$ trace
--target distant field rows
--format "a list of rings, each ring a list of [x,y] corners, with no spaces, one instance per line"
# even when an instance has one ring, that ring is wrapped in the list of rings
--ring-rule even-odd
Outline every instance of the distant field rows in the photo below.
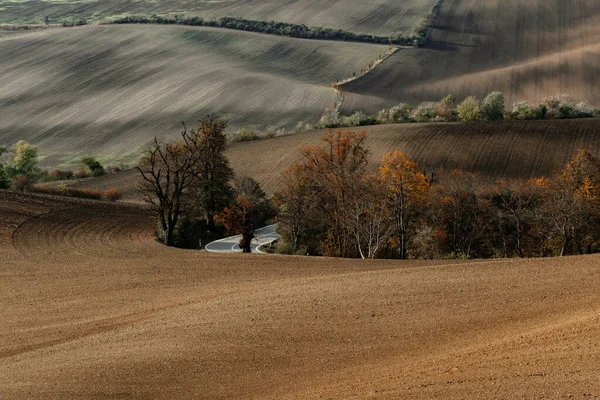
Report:
[[[263,0],[200,1],[170,0],[155,1],[149,0],[90,0],[86,1],[66,0],[53,2],[41,0],[0,0],[0,23],[16,23],[43,22],[45,15],[55,22],[65,18],[84,18],[96,20],[127,15],[174,14],[183,14],[187,16],[200,16],[205,18],[229,16],[258,20],[269,20],[346,30],[351,32],[393,36],[403,33],[412,33],[415,27],[432,8],[436,0],[377,0],[373,1],[355,0]]]
[[[180,121],[187,121],[192,127],[195,120],[212,111],[229,120],[231,131],[243,126],[262,129],[272,125],[291,129],[299,121],[316,122],[324,109],[335,101],[335,93],[327,85],[376,59],[386,48],[381,46],[294,39],[212,28],[187,28],[175,26],[129,26],[95,26],[65,29],[51,29],[36,33],[15,34],[0,38],[0,136],[0,143],[9,145],[20,139],[26,139],[39,146],[46,158],[45,165],[69,164],[76,157],[93,154],[108,162],[136,160],[142,147],[155,136],[176,137],[180,131]]]
[[[594,83],[600,79],[600,26],[597,22],[600,16],[600,4],[595,0],[538,0],[516,1],[492,0],[483,2],[478,0],[445,0],[425,48],[404,50],[393,55],[372,73],[342,87],[346,93],[345,110],[363,109],[372,113],[402,101],[416,103],[426,100],[437,100],[452,92],[460,99],[470,95],[483,96],[493,90],[504,91],[508,105],[520,100],[539,101],[550,94],[569,93],[596,106],[600,106],[600,86]]]

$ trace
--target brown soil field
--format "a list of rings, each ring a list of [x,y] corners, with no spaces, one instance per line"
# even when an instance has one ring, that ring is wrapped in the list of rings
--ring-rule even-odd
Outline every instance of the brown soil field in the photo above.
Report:
[[[376,59],[386,46],[296,39],[221,29],[168,26],[93,26],[63,29],[49,29],[38,32],[0,36],[0,145],[11,145],[22,138],[40,147],[45,157],[43,164],[53,166],[73,164],[78,157],[89,155],[98,156],[107,163],[136,161],[141,148],[155,136],[176,137],[181,129],[180,120],[191,124],[211,112],[229,119],[232,132],[241,126],[263,129],[271,125],[293,129],[298,121],[316,122],[325,108],[336,100],[336,94],[327,85]]]
[[[433,7],[435,0],[379,0],[368,2],[357,0],[261,0],[205,1],[165,0],[158,1],[146,0],[88,0],[84,1],[72,0],[51,1],[39,0],[14,0],[1,2],[0,23],[43,23],[45,15],[50,17],[51,22],[58,22],[64,19],[85,18],[91,21],[102,20],[126,15],[181,14],[188,16],[200,16],[205,18],[231,16],[257,20],[272,20],[311,26],[318,26],[355,32],[382,35],[394,35],[402,33],[411,33],[419,22]]]
[[[153,222],[149,214],[133,206],[0,192],[0,397],[8,399],[51,398],[74,399],[85,398],[318,399],[329,398],[366,399],[594,398],[599,396],[600,329],[600,259],[597,255],[562,259],[416,262],[344,260],[266,255],[221,255],[164,248],[151,237]]]
[[[416,104],[421,101],[438,100],[450,92],[460,99],[472,94],[481,98],[493,90],[500,90],[505,94],[508,107],[517,101],[540,101],[546,96],[561,93],[569,93],[600,107],[600,88],[594,84],[600,78],[600,27],[597,23],[600,7],[596,0],[535,0],[515,1],[493,0],[445,0],[424,48],[400,50],[371,73],[342,87],[346,94],[345,110],[361,109],[370,112],[404,101]]]
[[[395,124],[363,127],[368,135],[367,146],[371,152],[370,163],[373,171],[385,154],[396,149],[405,153],[427,170],[450,171],[457,169],[478,173],[490,181],[505,178],[523,178],[548,177],[559,171],[582,148],[600,156],[600,119],[580,119],[553,121],[519,121],[460,123]],[[299,149],[304,144],[319,144],[325,131],[315,131],[250,142],[233,143],[226,153],[237,176],[247,175],[259,181],[268,194],[276,191],[282,179],[282,171],[294,162],[302,160]],[[137,196],[135,189],[138,174],[134,171],[127,171],[98,178],[66,183],[77,188],[95,188],[103,190],[117,188],[125,192],[125,197],[131,199]]]

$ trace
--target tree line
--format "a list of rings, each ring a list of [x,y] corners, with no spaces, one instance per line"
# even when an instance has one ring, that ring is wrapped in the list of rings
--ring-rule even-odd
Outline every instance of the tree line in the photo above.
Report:
[[[148,16],[127,16],[113,20],[112,23],[119,24],[175,24],[179,25],[215,27],[262,33],[296,38],[343,41],[414,46],[423,45],[426,32],[430,25],[430,16],[426,17],[426,22],[420,24],[413,35],[383,36],[350,32],[345,30],[311,26],[275,21],[264,21],[233,17],[224,17],[213,19],[204,19],[200,17],[186,17],[181,15],[169,16],[154,15]]]
[[[350,115],[340,115],[338,108],[327,108],[316,126],[320,128],[331,128],[361,126],[392,123],[435,122],[470,121],[528,120],[561,119],[587,118],[600,116],[600,110],[584,102],[578,102],[572,95],[562,94],[547,97],[540,104],[533,104],[523,101],[515,103],[512,108],[506,110],[504,95],[497,90],[488,94],[484,99],[480,100],[474,96],[469,96],[459,103],[454,95],[450,94],[436,102],[432,101],[422,102],[416,107],[406,103],[401,103],[388,109],[382,109],[375,115],[368,115],[361,111],[356,111]]]
[[[278,246],[282,253],[344,257],[416,259],[558,256],[598,252],[600,248],[600,160],[587,151],[579,151],[575,158],[553,177],[524,180],[503,180],[490,184],[475,174],[457,171],[438,176],[434,172],[426,171],[400,151],[390,152],[382,159],[377,173],[367,173],[369,151],[365,132],[330,131],[324,135],[322,145],[301,147],[302,161],[291,166],[285,171],[281,189],[275,196],[282,239]]]

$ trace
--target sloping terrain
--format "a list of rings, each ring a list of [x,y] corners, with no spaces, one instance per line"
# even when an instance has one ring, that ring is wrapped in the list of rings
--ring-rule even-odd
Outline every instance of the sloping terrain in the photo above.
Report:
[[[435,0],[379,0],[367,2],[359,0],[257,0],[203,1],[165,0],[158,1],[146,0],[141,1],[125,0],[88,0],[84,1],[72,0],[51,1],[41,0],[0,0],[0,23],[24,23],[43,22],[45,16],[49,16],[51,22],[72,18],[85,18],[91,20],[100,20],[121,15],[181,14],[206,18],[229,16],[258,20],[269,20],[346,30],[354,32],[381,35],[395,35],[401,33],[411,33],[419,22],[424,18],[434,5]]]
[[[50,29],[39,32],[0,37],[0,144],[9,145],[23,138],[39,146],[46,158],[43,163],[52,166],[70,162],[83,155],[96,155],[108,162],[137,160],[140,149],[156,135],[175,138],[181,130],[180,120],[191,124],[208,113],[216,113],[230,120],[231,130],[243,126],[264,128],[270,125],[291,128],[300,120],[316,122],[325,108],[335,102],[336,94],[327,85],[373,60],[384,50],[384,46],[295,39],[220,29],[159,26],[93,26],[80,28]]]
[[[379,398],[386,399],[568,397],[599,397],[600,325],[600,271],[598,255],[560,259],[456,262],[401,262],[251,255],[219,255],[165,248],[151,239],[153,220],[145,211],[129,206],[0,192],[0,365],[0,397],[5,398],[157,398],[244,399]]]
[[[345,110],[362,109],[371,112],[404,101],[416,104],[421,101],[438,100],[450,92],[460,99],[472,94],[481,97],[494,90],[504,91],[508,106],[520,100],[539,101],[551,94],[570,93],[597,106],[600,105],[600,88],[594,84],[600,77],[600,27],[597,23],[600,13],[600,3],[594,0],[535,0],[515,1],[493,0],[445,0],[424,49],[404,49],[389,58],[371,73],[342,87],[346,94]]]
[[[548,177],[559,171],[580,149],[588,150],[600,156],[600,119],[581,119],[554,121],[518,121],[463,123],[396,124],[363,127],[369,136],[366,145],[371,152],[370,162],[373,171],[386,153],[397,149],[405,153],[427,170],[446,171],[457,169],[478,173],[491,181],[501,178],[523,178]],[[226,153],[237,176],[247,175],[259,181],[265,190],[271,194],[277,190],[282,178],[281,172],[292,163],[301,160],[299,149],[304,144],[319,144],[325,131],[314,131],[258,141],[233,144]],[[125,197],[130,199],[138,196],[134,190],[138,177],[134,170],[78,182],[66,183],[79,188],[97,188],[103,190],[117,188],[125,192]]]

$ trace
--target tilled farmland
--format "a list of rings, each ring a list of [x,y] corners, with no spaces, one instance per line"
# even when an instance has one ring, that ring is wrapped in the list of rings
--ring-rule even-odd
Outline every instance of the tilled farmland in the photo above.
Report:
[[[402,101],[413,103],[438,100],[451,92],[461,99],[472,94],[482,98],[489,92],[496,90],[504,92],[508,106],[519,101],[540,102],[544,97],[561,93],[570,93],[580,100],[596,104],[600,103],[600,91],[594,83],[598,81],[600,58],[598,15],[598,3],[592,0],[544,0],[510,1],[445,0],[423,49],[401,49],[372,72],[353,82],[342,85],[347,97],[343,107],[347,110],[361,109],[373,113]]]
[[[1,323],[0,330],[0,393],[3,398],[230,398],[422,398],[541,397],[596,396],[600,393],[598,383],[600,295],[596,289],[600,281],[598,256],[529,260],[402,262],[343,260],[304,257],[221,255],[170,249],[155,242],[151,234],[153,221],[145,211],[132,206],[0,192],[0,269]]]
[[[336,101],[336,93],[326,85],[351,74],[353,70],[377,58],[385,46],[294,39],[221,29],[131,25],[127,26],[95,26],[67,29],[50,29],[39,32],[13,35],[0,39],[0,88],[0,143],[11,145],[22,138],[36,144],[45,152],[47,164],[72,163],[78,157],[94,154],[106,160],[136,162],[140,150],[156,135],[165,138],[176,138],[181,130],[181,120],[193,127],[198,118],[213,112],[229,120],[231,131],[243,126],[264,129],[270,126],[293,129],[298,121],[317,121],[324,108]]]

